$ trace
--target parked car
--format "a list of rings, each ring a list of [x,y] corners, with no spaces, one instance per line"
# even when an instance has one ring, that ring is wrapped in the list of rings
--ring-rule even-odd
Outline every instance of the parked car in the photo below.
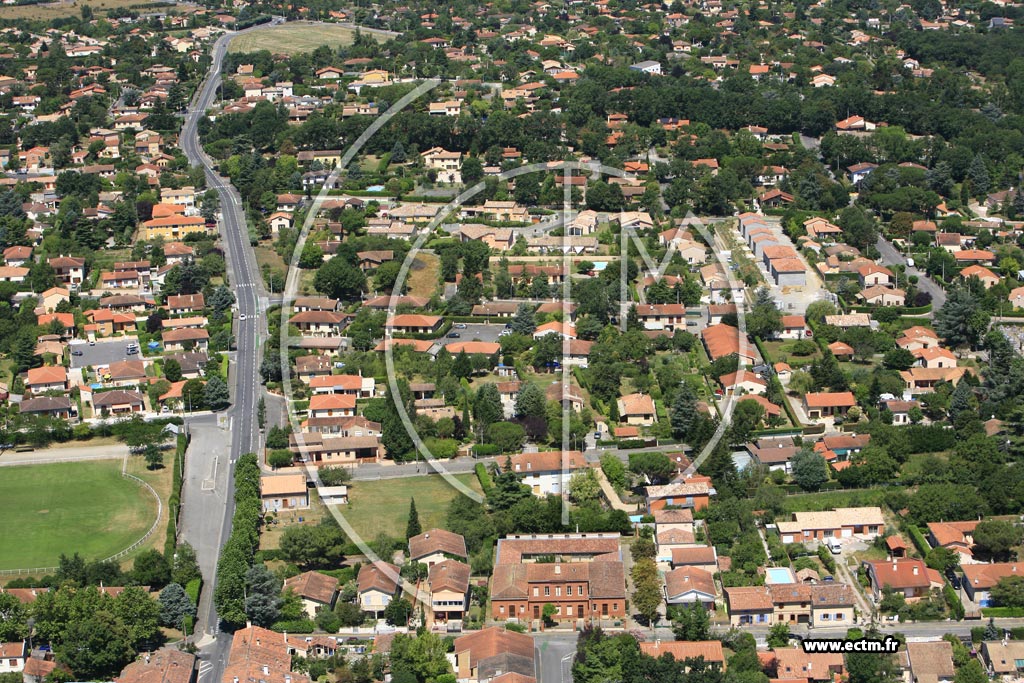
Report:
[[[80,350],[72,350],[72,352],[71,352],[73,356],[82,356],[83,354],[84,353]]]
[[[457,329],[466,329],[467,325],[464,323],[458,323],[453,326]]]
[[[460,338],[460,334],[456,332],[452,332],[447,335],[447,338]]]

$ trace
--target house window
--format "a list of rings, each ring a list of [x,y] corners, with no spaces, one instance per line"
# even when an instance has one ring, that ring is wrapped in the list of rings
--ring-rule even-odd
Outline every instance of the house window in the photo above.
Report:
[[[579,596],[583,596],[584,594],[584,589],[583,585],[579,585],[578,588],[578,594]]]
[[[504,605],[500,605],[499,607],[499,611],[500,613],[504,613],[505,612],[505,608]]]
[[[843,620],[843,614],[841,613],[835,613],[834,616],[834,620],[839,621]]]
[[[1024,659],[1015,659],[1014,662],[1016,668],[1019,669],[1024,668]]]
[[[519,610],[520,614],[523,614],[525,611],[525,605],[520,605]]]
[[[830,615],[827,613],[825,613],[821,615],[821,620],[824,621],[829,621],[830,619]]]
[[[534,597],[538,597],[539,595],[539,589],[538,587],[534,587],[533,590],[533,595]]]
[[[544,589],[544,595],[546,596],[550,596],[550,586],[545,586]]]
[[[561,595],[561,586],[558,586],[555,588],[556,596],[560,597]]]
[[[568,616],[572,616],[573,612],[573,607],[570,605],[566,607],[567,611],[568,612],[566,612]]]
[[[556,615],[560,616],[562,613],[562,607],[560,606],[556,606]]]

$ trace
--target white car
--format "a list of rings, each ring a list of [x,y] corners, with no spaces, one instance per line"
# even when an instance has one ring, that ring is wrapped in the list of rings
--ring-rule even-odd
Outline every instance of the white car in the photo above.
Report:
[[[241,321],[245,321],[247,318],[246,314],[240,314],[239,319]]]

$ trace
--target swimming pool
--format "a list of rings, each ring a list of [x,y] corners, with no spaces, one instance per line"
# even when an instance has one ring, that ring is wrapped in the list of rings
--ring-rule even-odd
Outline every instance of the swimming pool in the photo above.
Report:
[[[766,583],[771,584],[786,584],[795,583],[795,578],[791,570],[785,567],[775,567],[773,568],[766,568]]]

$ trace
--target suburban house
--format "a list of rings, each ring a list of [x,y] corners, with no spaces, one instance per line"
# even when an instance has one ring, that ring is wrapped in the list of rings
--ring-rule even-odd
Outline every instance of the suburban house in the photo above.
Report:
[[[1024,571],[1024,564],[1002,562],[1004,563],[978,564],[962,564],[961,569],[964,576],[963,587],[968,597],[982,607],[992,606],[992,601],[990,597],[990,590],[1002,579],[1021,575]]]
[[[903,593],[905,598],[918,598],[927,595],[934,582],[938,587],[944,585],[943,580],[936,570],[930,570],[922,560],[910,558],[897,558],[892,560],[872,561],[865,561],[864,563],[874,597],[878,600],[882,595],[883,589],[887,586],[896,592]]]
[[[708,610],[714,609],[717,592],[713,573],[695,566],[682,566],[665,573],[665,594],[667,605],[690,605],[695,603],[700,604]]]
[[[837,679],[845,678],[844,658],[842,654],[836,653],[805,653],[802,647],[776,648],[772,650],[774,662],[775,678],[783,680],[804,681],[808,683],[823,682],[830,682]]]
[[[766,586],[745,586],[743,587],[728,587],[724,589],[731,627],[739,627],[750,625],[770,625],[774,623],[774,605]]]
[[[430,566],[428,571],[427,588],[430,598],[430,606],[435,622],[443,622],[462,619],[469,605],[469,594],[471,567],[467,564],[458,560],[446,559]]]
[[[1019,680],[1024,669],[1024,641],[1004,639],[1000,641],[983,641],[981,651],[991,671],[1004,680]]]
[[[630,425],[643,426],[652,426],[657,418],[653,398],[648,394],[635,393],[621,397],[616,401],[620,420]]]
[[[338,590],[338,579],[316,571],[309,571],[289,578],[284,583],[284,589],[292,591],[301,599],[305,613],[311,618],[315,618],[317,612],[321,609],[332,609]]]
[[[137,391],[128,391],[119,389],[100,393],[92,394],[92,405],[96,413],[103,415],[117,415],[144,411],[145,399],[143,394]],[[83,399],[87,396],[83,392]]]
[[[280,475],[266,475],[261,477],[261,500],[264,513],[298,509],[309,509],[309,501],[306,478],[304,474],[284,474]]]
[[[691,476],[691,477],[673,482],[666,485],[650,486],[646,487],[647,508],[648,512],[652,512],[673,506],[689,508],[695,510],[701,510],[708,506],[710,498],[714,491],[711,485],[710,478],[702,476]]]
[[[725,658],[721,642],[717,640],[699,641],[665,641],[658,640],[651,642],[640,642],[641,652],[655,658],[659,658],[663,655],[670,654],[676,662],[683,662],[689,659],[701,658],[708,664],[716,665],[724,671],[725,665]]]
[[[452,653],[449,657],[454,658],[453,667],[458,683],[484,683],[501,680],[505,683],[526,683],[536,680],[534,642],[530,635],[507,630],[501,627],[492,626],[481,630],[467,633],[455,639]]]
[[[357,590],[359,606],[365,612],[371,612],[376,616],[383,612],[391,601],[399,592],[400,571],[398,567],[386,562],[375,562],[362,566],[357,577]]]
[[[906,661],[912,683],[952,683],[955,675],[952,644],[946,640],[938,640],[930,642],[907,642],[906,647]]]
[[[70,389],[67,371],[63,366],[45,366],[37,368],[30,368],[27,372],[27,377],[24,384],[27,390],[34,394],[40,394],[49,391],[66,392]]]
[[[409,550],[410,562],[417,562],[431,566],[448,559],[457,559],[465,561],[468,557],[465,540],[461,535],[442,529],[431,529],[409,539]]]
[[[437,333],[441,326],[443,319],[439,316],[411,314],[396,314],[388,322],[387,327],[394,332],[412,334],[432,334]]]
[[[944,547],[968,557],[973,557],[973,532],[978,523],[978,519],[969,521],[947,522],[932,522],[927,524],[928,532],[927,539],[932,547]]]
[[[310,418],[333,417],[350,417],[355,415],[356,399],[352,394],[315,394],[309,398],[308,414]]]
[[[857,508],[837,508],[829,511],[793,513],[793,521],[777,521],[777,527],[784,544],[826,540],[832,538],[852,538],[856,535],[871,539],[883,532],[885,527],[881,507],[859,507]]]
[[[547,451],[545,452],[529,452],[512,455],[509,459],[509,469],[519,475],[521,483],[530,487],[534,495],[544,497],[551,495],[560,495],[564,492],[573,473],[588,466],[581,451]]]
[[[845,416],[849,409],[856,405],[856,399],[851,391],[844,392],[834,392],[808,393],[804,395],[804,409],[809,419],[821,419],[826,417]]]

